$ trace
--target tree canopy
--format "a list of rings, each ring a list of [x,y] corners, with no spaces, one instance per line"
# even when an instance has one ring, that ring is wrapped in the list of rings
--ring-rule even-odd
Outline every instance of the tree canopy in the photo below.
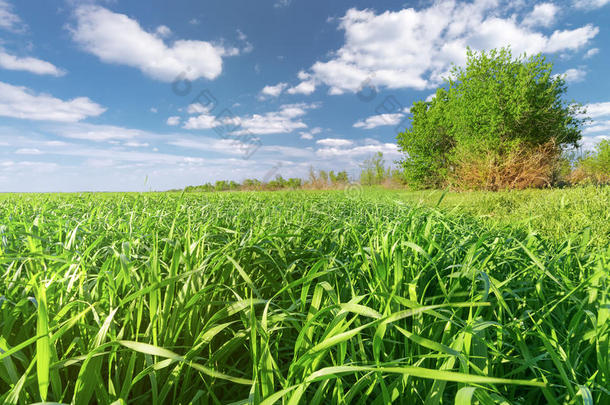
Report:
[[[420,101],[411,106],[411,127],[398,135],[398,144],[405,157],[402,163],[407,181],[414,187],[441,187],[458,184],[465,177],[472,176],[471,188],[493,188],[523,180],[524,170],[535,169],[534,165],[544,165],[545,173],[537,172],[530,177],[551,176],[553,157],[559,156],[563,147],[576,146],[581,137],[583,109],[578,105],[568,103],[563,99],[567,89],[565,79],[561,76],[552,74],[553,65],[540,54],[531,57],[521,56],[514,59],[508,47],[487,52],[476,52],[468,50],[466,67],[452,67],[450,75],[429,102]],[[531,159],[534,154],[539,154],[538,158]]]

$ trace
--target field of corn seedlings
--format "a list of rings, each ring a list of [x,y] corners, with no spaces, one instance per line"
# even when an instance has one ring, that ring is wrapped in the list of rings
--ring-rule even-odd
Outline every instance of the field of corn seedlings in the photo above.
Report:
[[[249,404],[417,404],[610,404],[610,249],[606,233],[584,229],[554,240],[518,227],[485,225],[477,217],[432,204],[415,204],[390,191],[351,196],[341,192],[290,192],[279,193],[0,195],[0,404],[21,404],[41,402],[88,404]]]

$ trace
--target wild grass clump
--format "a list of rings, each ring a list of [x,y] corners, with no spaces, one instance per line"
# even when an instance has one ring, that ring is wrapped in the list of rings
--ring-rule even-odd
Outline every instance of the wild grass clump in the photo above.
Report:
[[[571,174],[569,180],[574,184],[592,184],[599,185],[610,184],[610,140],[603,140],[595,145],[594,150],[585,153],[581,158],[577,160],[575,169]]]
[[[468,214],[480,221],[487,227],[510,227],[526,233],[534,233],[545,239],[559,244],[571,239],[574,243],[605,247],[610,243],[610,187],[590,186],[583,186],[561,189],[550,189],[506,190],[496,192],[484,191],[468,192],[414,191],[402,192],[398,194],[401,200],[411,204],[418,204],[435,206],[440,199],[440,207],[454,213]]]
[[[516,146],[502,154],[498,154],[491,151],[487,153],[474,153],[466,152],[461,154],[456,160],[455,169],[448,174],[448,183],[451,188],[457,190],[486,190],[491,191],[548,187],[552,184],[561,153],[554,140],[534,147],[528,146]]]
[[[337,192],[283,193],[52,195],[7,196],[0,199],[0,403],[13,404],[45,401],[63,403],[197,404],[214,403],[312,404],[377,403],[509,403],[513,404],[610,402],[610,334],[609,285],[610,249],[595,247],[581,238],[554,242],[508,227],[490,229],[468,216],[405,203],[389,193],[389,198],[349,197]]]

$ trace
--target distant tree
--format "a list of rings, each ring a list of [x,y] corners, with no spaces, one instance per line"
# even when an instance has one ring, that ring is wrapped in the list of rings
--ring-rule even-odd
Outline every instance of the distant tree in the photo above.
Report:
[[[228,185],[227,181],[223,180],[218,180],[220,181],[216,181],[214,187],[215,191],[223,191],[228,190]]]
[[[345,171],[338,172],[336,176],[336,183],[339,184],[347,184],[349,181],[349,179],[347,171],[343,170]]]
[[[309,169],[308,178],[308,182],[313,185],[316,183],[317,179],[317,177],[314,168],[310,164]]]
[[[541,157],[534,159],[527,154],[547,153],[556,157],[561,156],[561,150],[569,146],[576,146],[581,137],[582,117],[583,110],[580,106],[566,103],[563,99],[567,89],[565,79],[552,73],[552,66],[541,54],[528,58],[524,56],[514,59],[508,48],[478,53],[468,50],[466,67],[453,67],[450,79],[445,80],[444,87],[437,90],[434,98],[430,102],[418,101],[411,108],[411,127],[399,134],[397,139],[400,150],[406,154],[402,162],[408,184],[418,187],[443,187],[466,170],[481,170],[482,176],[488,176],[490,181],[511,183],[506,177],[518,177],[527,167],[528,162],[545,160]],[[511,161],[514,167],[508,167],[503,163]],[[554,146],[543,148],[542,144]]]
[[[287,182],[287,186],[292,189],[297,189],[301,187],[302,185],[302,179],[298,178],[289,178]]]
[[[610,184],[610,140],[602,140],[595,146],[594,150],[586,152],[577,160],[575,169],[572,175],[573,182],[578,183],[605,184]]]
[[[365,160],[361,166],[360,183],[364,185],[377,185],[383,183],[389,176],[389,169],[385,169],[385,163],[382,152],[377,152],[376,154],[369,158]]]

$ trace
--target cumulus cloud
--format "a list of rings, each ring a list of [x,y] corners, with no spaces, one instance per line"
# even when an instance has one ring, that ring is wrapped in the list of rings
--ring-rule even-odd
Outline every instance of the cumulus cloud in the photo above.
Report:
[[[172,126],[176,126],[180,124],[180,117],[178,116],[172,116],[167,119],[166,124]]]
[[[610,139],[610,102],[602,102],[598,103],[592,103],[585,106],[587,111],[586,116],[592,119],[583,130],[584,135],[581,141],[582,147],[585,149],[592,149],[595,144],[603,139]]]
[[[500,1],[478,0],[470,3],[442,0],[422,9],[407,8],[397,11],[388,11],[378,14],[371,10],[350,9],[340,20],[339,28],[344,32],[345,39],[342,47],[333,53],[329,60],[315,62],[300,81],[309,81],[309,89],[321,84],[328,86],[330,94],[342,94],[346,92],[357,92],[365,82],[377,87],[425,89],[436,86],[447,73],[452,63],[460,65],[465,62],[467,46],[480,51],[509,45],[515,54],[544,52],[548,53],[573,51],[584,47],[600,31],[597,27],[590,25],[563,30],[555,30],[549,35],[536,30],[536,26],[545,25],[557,12],[557,8],[549,3],[537,6],[521,17],[509,13],[505,8],[500,8]]]
[[[354,124],[353,127],[358,128],[368,129],[372,129],[376,128],[380,126],[389,126],[396,125],[400,122],[404,115],[400,113],[395,113],[391,114],[380,114],[369,117],[364,120],[359,121]]]
[[[562,74],[561,74],[568,83],[573,83],[582,82],[585,78],[587,73],[585,69],[579,68],[572,68],[567,70]]]
[[[353,145],[353,141],[346,139],[331,138],[327,138],[325,139],[321,139],[317,141],[316,140],[316,144],[326,146],[333,147],[337,147],[348,146]]]
[[[584,59],[588,59],[594,56],[599,53],[599,49],[597,48],[591,48],[585,53],[584,58]]]
[[[289,94],[298,94],[309,95],[313,93],[316,89],[316,85],[314,80],[306,80],[301,82],[297,85],[288,89],[287,92]]]
[[[584,134],[587,134],[603,132],[609,132],[610,134],[610,120],[605,120],[607,121],[597,121],[593,123],[593,124],[586,127],[583,131]]]
[[[592,103],[585,106],[587,111],[587,115],[593,119],[607,116],[610,117],[610,102],[601,102],[599,103]]]
[[[370,143],[368,144],[355,146],[353,145],[349,145],[327,146],[316,150],[316,154],[319,158],[330,159],[328,158],[338,159],[343,158],[348,159],[352,159],[356,158],[361,159],[365,157],[370,156],[378,152],[382,152],[386,158],[392,159],[396,159],[400,157],[400,153],[396,144],[390,143]]]
[[[59,99],[47,94],[37,94],[25,87],[0,82],[0,116],[32,120],[42,120],[64,122],[76,122],[92,116],[97,116],[103,113],[107,109],[92,101],[86,97],[79,97],[66,101]]]
[[[576,8],[583,9],[588,9],[590,10],[600,8],[608,4],[610,4],[610,0],[574,0],[574,4]]]
[[[534,9],[524,18],[523,23],[524,26],[535,27],[537,26],[548,27],[552,26],[559,11],[559,7],[551,3],[542,3],[534,6]]]
[[[318,127],[315,127],[308,131],[303,131],[299,132],[300,138],[306,140],[311,140],[315,137],[314,136],[322,132],[322,128]]]
[[[12,4],[11,4],[6,0],[0,0],[0,28],[10,31],[15,32],[23,31],[25,28],[19,16],[14,13]]]
[[[308,109],[319,108],[319,104],[296,103],[298,104],[290,104],[282,105],[278,111],[270,112],[263,114],[255,114],[239,118],[241,130],[235,131],[236,136],[249,133],[257,135],[270,134],[290,133],[298,129],[307,128],[307,125],[303,122],[301,118],[306,115]]]
[[[318,108],[320,104],[314,103],[283,104],[278,111],[269,112],[262,114],[253,114],[240,117],[228,114],[219,116],[212,114],[209,109],[199,104],[193,104],[188,107],[187,111],[191,114],[199,114],[189,118],[183,126],[186,129],[208,129],[223,126],[227,126],[227,131],[235,135],[253,134],[256,135],[289,133],[299,129],[308,128],[301,118],[311,109]]]
[[[187,107],[187,113],[192,115],[196,114],[196,116],[189,117],[188,120],[184,123],[183,128],[188,129],[199,129],[199,130],[215,128],[216,127],[222,125],[221,120],[217,119],[217,117],[211,113],[208,107],[203,105],[199,103],[193,103]]]
[[[31,57],[20,57],[7,53],[4,49],[0,48],[0,67],[9,70],[27,71],[28,72],[40,75],[64,76],[65,72],[49,62],[39,59]]]
[[[171,29],[168,27],[164,25],[160,25],[155,31],[155,33],[160,37],[164,38],[169,37],[172,33]]]
[[[261,97],[265,99],[265,96],[274,97],[278,97],[284,90],[288,86],[287,83],[279,83],[273,86],[269,85],[264,87],[261,91]]]
[[[161,26],[153,33],[145,31],[138,22],[123,14],[115,13],[103,7],[92,5],[79,6],[75,11],[76,25],[70,28],[72,38],[86,51],[97,56],[103,62],[124,65],[139,69],[146,75],[154,79],[166,82],[172,81],[179,77],[191,80],[200,78],[215,79],[222,71],[222,57],[237,55],[239,50],[204,41],[190,40],[177,40],[170,44],[166,44],[162,37],[170,34],[169,28]]]

